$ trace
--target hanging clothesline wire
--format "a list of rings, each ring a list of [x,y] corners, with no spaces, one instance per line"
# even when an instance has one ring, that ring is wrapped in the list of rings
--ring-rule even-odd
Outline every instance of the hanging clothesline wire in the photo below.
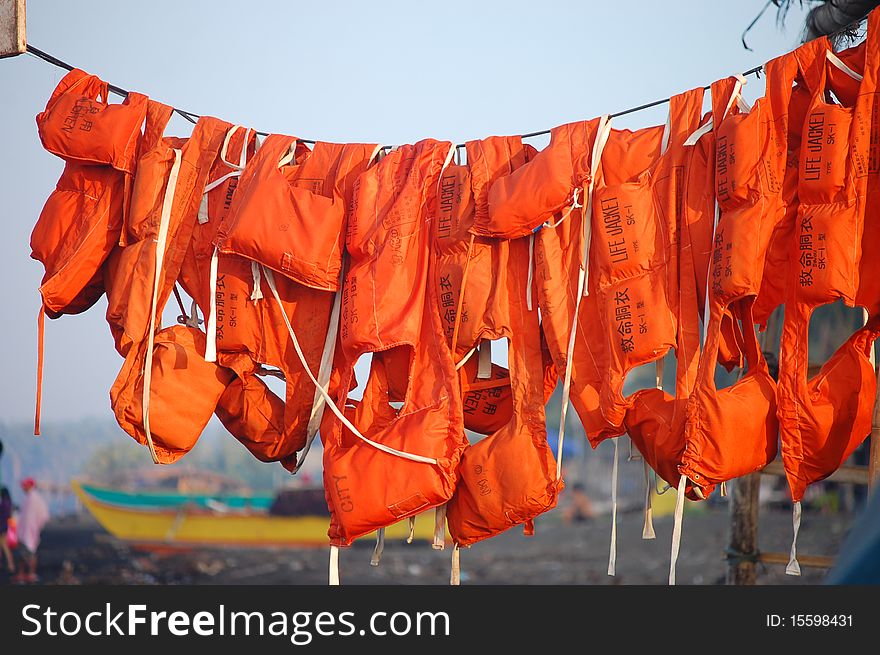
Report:
[[[70,72],[74,67],[62,60],[29,44],[26,51],[31,55]],[[669,102],[669,98],[665,98],[610,114],[611,118],[619,117],[652,108]],[[173,111],[190,122],[194,124],[201,115],[178,108],[174,106]],[[128,95],[128,91],[116,85],[108,84],[108,89],[123,98]],[[520,135],[521,138],[530,138],[549,134],[551,130],[545,129]],[[754,75],[759,78],[764,66],[757,66],[742,73],[743,76]],[[315,140],[302,138],[298,140],[314,145]],[[456,148],[464,148],[466,144],[457,144]],[[257,132],[257,134],[268,136],[267,132]],[[386,149],[392,147],[386,145]],[[709,90],[708,86],[703,89]]]
[[[40,49],[28,44],[27,49],[28,54],[61,68],[70,71],[74,70],[74,66]],[[611,118],[619,117],[652,108],[669,102],[669,98],[665,98],[610,114]],[[201,115],[175,107],[173,111],[193,124]],[[128,95],[128,91],[116,85],[108,84],[108,90],[123,98]],[[550,134],[550,128],[520,135],[521,138],[530,138]],[[764,66],[758,66],[742,73],[743,76],[754,75],[759,76]],[[301,138],[299,140],[313,145],[316,140]],[[268,137],[268,133],[258,131],[257,134]],[[457,144],[456,148],[464,148],[466,144]],[[392,147],[386,145],[386,150]],[[708,86],[703,89],[709,90]]]

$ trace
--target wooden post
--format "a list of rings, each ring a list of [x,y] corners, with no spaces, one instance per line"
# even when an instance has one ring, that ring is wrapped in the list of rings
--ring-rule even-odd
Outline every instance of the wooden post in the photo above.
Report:
[[[26,52],[26,31],[25,27],[26,7],[25,0],[0,0],[0,58],[15,56]]]
[[[760,479],[760,473],[753,473],[731,481],[732,492],[730,505],[731,525],[728,559],[727,585],[754,585],[756,581],[756,561],[747,558],[757,555],[758,533],[758,518]]]
[[[878,367],[878,389],[875,399],[875,403],[873,412],[868,465],[868,479],[869,491],[872,490],[880,479],[880,367]]]

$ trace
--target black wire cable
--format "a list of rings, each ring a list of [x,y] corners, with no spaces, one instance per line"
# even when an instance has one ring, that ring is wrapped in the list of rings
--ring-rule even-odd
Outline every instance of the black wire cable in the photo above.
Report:
[[[49,63],[69,71],[75,70],[73,66],[54,56],[29,44],[26,49],[28,53]],[[634,113],[661,105],[669,102],[669,98],[665,98],[613,113],[609,117],[614,118]],[[174,112],[194,124],[201,115],[174,107]],[[128,91],[116,85],[108,84],[108,89],[123,98],[128,95]],[[528,138],[550,134],[550,128],[520,135],[521,138]],[[754,75],[759,78],[764,66],[758,66],[742,73],[743,76]],[[316,140],[304,139],[299,140],[313,145]],[[464,148],[466,144],[456,144],[457,149]],[[267,132],[256,132],[260,135],[269,136]],[[703,90],[708,90],[710,86],[705,86]],[[384,146],[386,150],[392,146]]]

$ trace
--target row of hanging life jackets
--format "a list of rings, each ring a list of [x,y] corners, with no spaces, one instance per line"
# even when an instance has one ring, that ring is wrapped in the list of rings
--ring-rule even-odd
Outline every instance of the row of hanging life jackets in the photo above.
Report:
[[[256,457],[297,471],[320,429],[333,547],[437,507],[436,547],[443,547],[445,522],[457,550],[520,524],[530,533],[534,517],[555,506],[563,485],[561,452],[570,400],[592,445],[627,433],[652,469],[679,493],[675,530],[680,532],[681,500],[706,498],[718,484],[763,468],[777,456],[777,434],[797,519],[805,487],[835,471],[868,434],[876,386],[871,350],[880,330],[880,281],[868,243],[877,232],[878,154],[875,103],[880,42],[880,12],[870,14],[866,42],[836,55],[823,37],[765,64],[766,94],[749,107],[742,95],[743,78],[735,75],[710,85],[711,112],[703,113],[703,88],[673,96],[666,125],[632,131],[612,128],[609,117],[558,126],[540,153],[517,137],[492,137],[466,143],[466,164],[457,163],[453,144],[430,139],[384,151],[375,144],[313,144],[275,133],[260,143],[255,132],[215,118],[200,117],[188,139],[163,135],[173,108],[133,92],[120,104],[108,103],[108,84],[77,69],[65,76],[36,120],[44,148],[64,159],[65,168],[32,233],[32,255],[46,267],[41,289],[39,381],[42,376],[43,317],[81,313],[107,293],[107,321],[124,364],[110,392],[119,425],[164,464],[189,452],[213,414]],[[867,320],[811,379],[807,379],[809,319],[815,307],[839,300],[866,308]],[[771,375],[754,330],[781,304],[785,307],[777,383]],[[563,392],[557,457],[547,445],[545,406],[559,375]],[[658,387],[623,396],[628,371],[657,361]],[[178,284],[194,301],[173,326],[162,327],[162,312]],[[357,360],[372,354],[361,400],[350,398]],[[716,366],[745,367],[741,379],[723,390],[715,387]],[[669,351],[676,357],[675,393],[662,390],[662,361]],[[508,339],[508,368],[492,363],[491,342]],[[279,398],[260,378],[269,373],[285,380],[285,398]],[[464,429],[486,436],[471,445]]]

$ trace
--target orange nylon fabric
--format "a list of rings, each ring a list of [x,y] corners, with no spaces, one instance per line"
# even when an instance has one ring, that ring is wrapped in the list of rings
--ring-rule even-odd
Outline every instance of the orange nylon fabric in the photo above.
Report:
[[[677,241],[682,217],[675,215],[683,199],[681,181],[676,178],[688,153],[681,144],[701,123],[702,89],[670,98],[669,127],[659,126],[634,131],[612,129],[599,164],[593,195],[593,240],[590,259],[596,264],[596,275],[591,277],[592,292],[598,295],[599,315],[609,355],[607,369],[601,370],[600,410],[611,425],[621,425],[630,402],[622,396],[625,376],[632,368],[658,359],[676,344],[679,293]],[[663,152],[664,134],[671,146]],[[698,334],[698,326],[691,324],[687,328]]]
[[[296,138],[282,135],[270,135],[242,176],[238,192],[242,199],[234,220],[229,220],[222,225],[217,238],[217,245],[222,253],[235,254],[257,261],[303,285],[327,291],[336,291],[339,287],[345,226],[346,198],[350,197],[354,181],[367,167],[376,148],[375,144],[334,144],[317,142],[313,149],[299,148],[294,162],[288,165],[278,165],[283,157],[299,144]]]
[[[351,260],[344,277],[340,337],[335,366],[339,371],[336,404],[366,438],[404,452],[435,459],[437,464],[414,461],[383,451],[355,436],[331,411],[325,411],[320,432],[324,446],[324,483],[331,519],[329,534],[331,544],[347,546],[357,537],[448,501],[456,487],[459,458],[467,444],[462,427],[462,408],[452,354],[445,341],[433,279],[436,272],[435,227],[440,177],[451,148],[450,143],[427,140],[399,147],[357,178],[346,236],[346,248]],[[350,404],[347,398],[359,356],[374,353],[362,401]]]
[[[720,216],[715,230],[709,292],[709,320],[706,330],[705,347],[699,362],[696,386],[688,402],[685,449],[679,469],[707,498],[716,484],[761,469],[777,455],[776,387],[758,344],[754,328],[753,305],[761,284],[763,264],[772,233],[785,211],[782,186],[787,154],[788,107],[798,68],[796,53],[788,53],[765,64],[767,91],[747,112],[739,109],[729,79],[712,84],[713,122],[716,134],[715,190]],[[748,372],[732,386],[718,391],[714,380],[719,348],[722,314],[729,308],[740,322]]]
[[[234,126],[228,130],[224,140],[225,148],[213,162],[201,200],[199,211],[190,246],[181,267],[180,280],[181,286],[197,303],[206,317],[210,314],[212,290],[210,286],[210,266],[215,247],[214,243],[221,225],[226,221],[232,207],[243,172],[239,167],[242,161],[246,164],[252,161],[257,146],[256,132],[239,126]],[[222,270],[225,255],[220,257],[220,266]],[[242,147],[246,148],[242,158]]]
[[[36,117],[41,142],[46,150],[68,161],[90,164],[108,165],[117,170],[131,174],[134,170],[140,133],[147,110],[148,97],[137,93],[130,93],[122,104],[108,104],[108,83],[75,68],[61,80],[50,98],[44,111]]]
[[[796,239],[795,229],[798,205],[797,201],[799,160],[802,138],[802,128],[819,78],[810,70],[815,67],[816,58],[825,58],[831,47],[827,38],[821,37],[805,44],[795,52],[799,69],[797,81],[789,105],[788,138],[788,155],[783,184],[783,196],[786,209],[785,215],[774,230],[766,256],[765,268],[774,274],[762,276],[760,291],[754,307],[755,317],[759,324],[764,325],[774,309],[785,302],[790,266],[789,253],[792,241]],[[854,103],[859,87],[859,82],[836,66],[828,65],[828,85],[842,102],[850,106]],[[864,49],[859,47],[841,54],[857,73],[864,69]]]
[[[478,213],[485,220],[488,211],[487,198],[492,180],[517,168],[536,154],[535,149],[516,138],[502,138],[494,137],[472,146],[475,168],[473,175],[467,166],[449,165],[441,178],[437,232],[438,262],[437,291],[444,328],[448,340],[458,339],[453,352],[457,363],[468,357],[459,370],[461,380],[465,428],[483,434],[491,434],[510,422],[513,410],[509,370],[493,363],[489,379],[478,379],[478,355],[473,350],[484,337],[481,333],[498,333],[509,328],[507,293],[504,284],[507,275],[497,275],[497,254],[493,249],[494,239],[475,235],[471,243],[470,230]],[[555,371],[546,373],[545,396],[549,397],[556,385]],[[467,289],[463,298],[460,290],[467,270]],[[545,368],[553,369],[545,348]],[[458,321],[459,304],[462,315]]]
[[[215,413],[226,429],[248,449],[259,461],[270,462],[288,459],[291,453],[284,449],[289,443],[284,434],[285,404],[256,374],[246,374],[231,381],[217,403]]]
[[[473,391],[479,389],[477,355],[473,355],[464,367],[463,379],[465,426],[470,416],[480,420],[478,428],[489,435],[467,448],[462,457],[459,482],[446,514],[451,537],[458,545],[470,545],[531,519],[555,506],[562,482],[556,478],[556,462],[547,443],[544,409],[545,395],[545,372],[536,302],[530,311],[527,306],[530,259],[528,237],[511,240],[481,236],[471,241],[466,231],[489,215],[487,198],[491,184],[525,164],[532,151],[517,137],[494,137],[466,143],[468,166],[449,167],[441,180],[440,212],[438,219],[438,242],[449,232],[458,235],[458,243],[442,252],[436,278],[442,304],[450,308],[463,307],[455,352],[459,358],[485,340],[508,339],[509,372],[495,366],[490,374],[506,376],[506,396],[496,380],[482,381],[489,386],[487,395],[497,393],[511,409],[499,416],[495,402],[484,402],[482,416],[472,411]],[[470,269],[463,287],[463,268]]]
[[[192,449],[214,412],[217,405],[235,375],[232,371],[204,360],[205,336],[201,331],[177,324],[156,334],[152,363],[152,382],[150,386],[150,416],[152,437],[160,464],[174,463]],[[146,353],[139,352],[146,348],[147,342],[143,341],[133,348],[132,352],[138,351],[137,357],[128,357],[111,395],[118,424],[140,443],[147,443],[143,427],[143,409],[141,401],[143,390],[143,371],[141,367]],[[124,380],[125,387],[131,387],[131,394],[119,385],[120,379]],[[126,404],[124,398],[131,398]]]
[[[495,180],[488,190],[487,213],[477,215],[471,230],[476,235],[491,236],[510,239],[530,235],[535,228],[558,212],[571,205],[574,192],[582,189],[591,176],[589,167],[591,148],[599,119],[562,125],[552,130],[550,144],[531,159],[528,166],[522,166],[510,174]]]
[[[36,118],[41,139],[46,149],[67,161],[55,189],[47,200],[31,235],[31,257],[42,262],[45,269],[40,290],[46,312],[51,318],[83,312],[93,305],[104,292],[101,266],[120,237],[135,150],[147,110],[147,97],[131,93],[123,104],[107,104],[107,84],[96,77],[75,69],[61,80],[43,110]]]
[[[125,356],[125,362],[111,389],[111,405],[121,427],[140,443],[148,443],[143,426],[143,372],[148,365],[154,373],[149,398],[170,404],[155,420],[151,408],[152,440],[159,463],[174,461],[192,447],[201,432],[204,407],[213,410],[233,375],[214,364],[204,362],[203,334],[192,330],[192,344],[163,348],[165,335],[174,335],[177,344],[185,343],[178,328],[157,332],[153,351],[147,352],[152,313],[157,328],[161,327],[161,316],[190,245],[201,196],[210,169],[230,125],[215,118],[202,117],[187,140],[161,138],[168,111],[158,111],[148,128],[138,165],[127,226],[130,243],[114,252],[105,265],[108,299],[107,317],[119,352]],[[165,202],[170,201],[166,242],[161,270],[156,270],[158,242]],[[180,391],[184,382],[196,388],[203,384],[204,406]],[[179,159],[173,197],[168,198],[169,177]],[[179,418],[188,415],[190,402],[197,406],[199,417]],[[157,301],[153,304],[154,285],[158,277]]]
[[[816,307],[840,299],[853,306],[858,293],[864,216],[873,137],[872,123],[880,55],[880,12],[873,12],[869,18],[864,77],[853,105],[833,104],[827,99],[829,61],[818,56],[811,71],[817,81],[806,115],[798,171],[798,207],[794,240],[789,245],[790,266],[784,326],[781,340],[778,403],[783,460],[793,500],[800,501],[807,486],[832,474],[860,444],[870,431],[877,377],[868,356],[880,331],[880,317],[875,316],[866,327],[859,330],[830,359],[815,378],[808,380],[809,357],[808,344],[810,316]],[[875,262],[867,269],[873,279],[880,273],[880,266]]]
[[[711,132],[704,135],[694,145],[684,145],[685,140],[695,131],[701,122],[702,89],[697,89],[671,99],[669,150],[653,182],[658,211],[669,234],[670,254],[669,272],[674,277],[667,286],[677,291],[677,298],[671,298],[669,308],[675,312],[676,332],[676,384],[674,396],[660,389],[643,389],[631,396],[624,422],[628,434],[649,465],[671,486],[677,487],[679,481],[678,466],[685,446],[684,433],[687,401],[695,384],[700,351],[699,317],[705,286],[714,216],[714,137]],[[692,498],[697,497],[689,485],[685,492]]]
[[[297,453],[304,448],[316,391],[290,342],[281,311],[261,273],[255,278],[253,260],[238,254],[219,253],[216,295],[218,362],[235,370],[248,397],[235,402],[237,406],[256,421],[246,434],[238,427],[229,430],[262,461],[278,461],[291,471],[296,467]],[[231,198],[229,210],[211,209],[211,196],[222,187],[208,193],[209,221],[199,228],[217,236],[200,240],[206,244],[195,253],[200,264],[194,278],[206,282],[213,242],[222,243],[225,235],[237,230],[272,231],[290,217],[296,224],[288,239],[279,246],[262,238],[252,243],[267,248],[296,248],[300,235],[311,234],[311,252],[335,253],[340,232],[323,228],[322,223],[328,217],[323,203],[311,206],[295,200],[301,195],[318,197],[323,188],[334,195],[328,206],[335,210],[350,203],[352,190],[346,173],[357,152],[369,150],[359,165],[365,166],[373,147],[323,145],[315,151],[336,154],[313,157],[308,148],[291,137],[270,135],[254,157],[249,158],[236,188],[221,193],[220,198]],[[311,287],[282,275],[274,278],[279,297],[313,373],[317,376],[328,330],[334,294],[317,288],[338,285],[338,279],[331,282],[329,268],[322,273],[325,283],[317,284],[316,268],[310,270]],[[285,397],[279,419],[279,400],[251,374],[257,363],[277,367],[285,378]],[[278,169],[278,160],[295,144],[298,165]],[[233,161],[240,154],[241,140],[230,144]],[[218,413],[228,427],[235,424],[220,407]],[[211,297],[206,283],[203,294],[206,303]],[[308,183],[309,192],[291,185]],[[292,182],[282,175],[285,171],[292,174]]]
[[[584,209],[571,204],[573,193],[568,190],[568,208],[552,217],[555,227],[544,227],[535,234],[534,272],[543,333],[558,374],[564,376],[567,364],[569,339],[575,310],[579,272],[584,245]],[[581,299],[574,352],[571,356],[571,402],[578,414],[587,435],[594,444],[609,436],[617,436],[623,432],[623,427],[608,424],[599,408],[599,390],[602,384],[601,371],[607,369],[608,352],[600,323],[596,319],[599,311],[597,294],[591,294]],[[494,197],[500,201],[500,189],[511,195],[508,204],[512,207],[528,202],[530,187],[522,188],[513,184],[515,175],[524,184],[538,184],[543,177],[553,172],[546,163],[564,154],[571,159],[568,152],[552,151],[539,159],[548,149],[544,149],[530,162],[511,175],[495,183],[490,190],[490,214]],[[577,133],[586,133],[577,140],[586,153],[586,161],[578,164],[586,176],[578,190],[581,204],[586,205],[585,194],[589,179],[591,153],[600,124],[600,118],[578,124]],[[545,183],[557,188],[561,181],[546,177]],[[588,261],[591,278],[595,272],[595,265]],[[564,133],[571,133],[573,129],[570,125]],[[534,173],[524,174],[534,166]],[[565,178],[560,186],[570,183]]]

